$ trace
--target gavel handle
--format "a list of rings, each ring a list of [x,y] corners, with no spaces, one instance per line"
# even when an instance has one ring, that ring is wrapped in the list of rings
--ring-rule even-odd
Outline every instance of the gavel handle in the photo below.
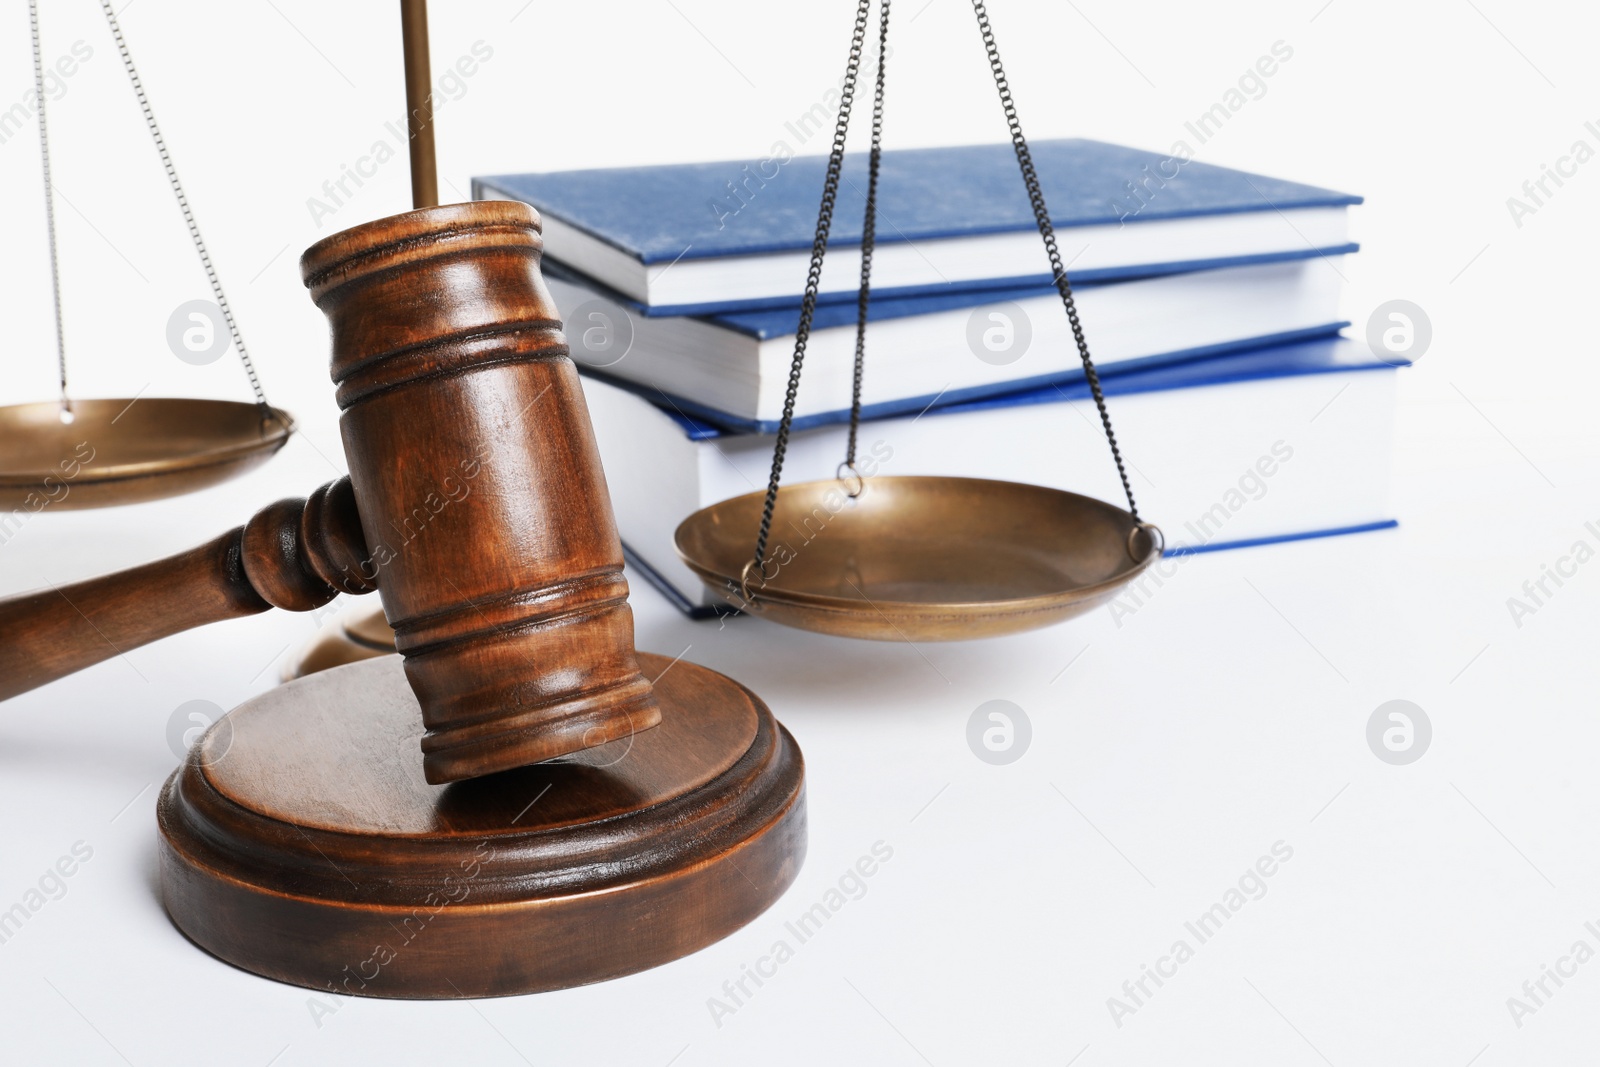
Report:
[[[0,701],[148,643],[208,623],[256,614],[274,606],[303,612],[325,604],[340,592],[365,593],[376,587],[348,477],[323,486],[307,498],[284,499],[261,510],[246,523],[203,545],[168,558],[98,578],[0,599]]]

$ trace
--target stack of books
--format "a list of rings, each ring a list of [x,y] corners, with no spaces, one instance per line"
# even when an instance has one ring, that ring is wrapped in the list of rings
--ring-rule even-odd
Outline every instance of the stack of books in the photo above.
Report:
[[[1349,210],[1358,196],[1084,139],[1033,143],[1035,164],[1143,516],[1161,525],[1174,554],[1385,528],[1396,361],[1343,337],[1339,306]],[[542,213],[546,275],[580,369],[627,556],[633,566],[691,615],[722,607],[675,555],[672,532],[685,516],[720,499],[764,489],[789,373],[826,159],[787,157],[750,162],[559,172],[474,179],[475,198],[524,200]],[[1056,486],[1122,504],[1122,493],[1009,144],[884,152],[881,168],[858,465],[867,473],[967,475]],[[784,474],[787,483],[831,477],[845,454],[855,340],[866,160],[849,158],[844,169]]]

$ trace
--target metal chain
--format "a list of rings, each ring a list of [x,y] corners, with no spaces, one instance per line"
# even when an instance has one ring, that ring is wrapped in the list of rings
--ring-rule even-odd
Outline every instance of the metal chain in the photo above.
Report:
[[[884,101],[885,71],[890,11],[890,0],[881,0],[879,36],[878,63],[876,74],[869,159],[869,176],[863,226],[861,270],[857,312],[857,326],[851,411],[846,459],[840,470],[846,467],[856,474],[857,488],[849,494],[854,497],[864,490],[864,481],[855,466],[860,418],[871,273],[875,242],[876,195],[880,168]]]
[[[67,393],[67,375],[59,268],[47,121],[41,34],[39,23],[37,0],[29,0],[29,10],[35,85],[43,176],[51,276],[55,316],[60,395],[63,420],[70,418],[70,403]]]
[[[764,560],[790,434],[806,350],[817,300],[822,268],[839,184],[846,138],[867,23],[871,0],[860,0],[841,97],[840,107],[827,169],[803,300],[786,394],[754,556],[754,568],[759,571]]]
[[[1140,520],[1131,485],[1106,406],[1100,382],[1075,305],[1073,294],[1059,250],[1034,166],[997,48],[983,0],[973,0],[973,6],[1010,132],[1014,148],[1041,236],[1051,264],[1054,282],[1062,300],[1085,372],[1129,506],[1130,514],[1136,523]]]
[[[264,418],[276,420],[260,382],[180,181],[141,80],[138,74],[110,0],[100,0],[103,11],[158,152],[218,306],[228,326],[232,340]]]
[[[842,166],[842,159],[871,0],[860,0],[832,148],[830,155],[796,339],[795,348],[753,562],[758,572],[764,560],[791,430],[804,357],[810,333]],[[972,2],[1031,206],[1051,265],[1053,281],[1061,298],[1134,522],[1139,523],[1137,504],[1104,399],[1102,387],[1088,346],[1036,172],[999,53],[983,0]],[[846,466],[853,468],[860,417],[871,265],[875,242],[876,185],[879,172],[889,0],[881,0],[879,62],[876,78],[867,203],[864,223],[850,432]],[[747,564],[744,584],[747,589],[750,568]]]

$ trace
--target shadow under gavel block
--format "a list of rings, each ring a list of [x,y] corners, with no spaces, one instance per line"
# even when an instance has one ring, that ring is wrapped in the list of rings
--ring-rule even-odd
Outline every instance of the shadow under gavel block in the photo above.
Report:
[[[523,204],[484,202],[418,210],[334,234],[302,257],[304,280],[329,320],[348,476],[301,500],[281,501],[201,548],[132,571],[0,601],[0,699],[170,633],[275,607],[308,611],[342,592],[378,590],[400,654],[337,668],[284,685],[237,708],[203,735],[164,787],[158,807],[162,896],[174,923],[200,947],[237,966],[287,982],[352,995],[429,998],[517,994],[598,981],[673,960],[723,937],[765,910],[794,880],[805,852],[804,764],[794,740],[750,691],[712,670],[635,652],[621,549],[578,378],[540,269],[539,217]]]

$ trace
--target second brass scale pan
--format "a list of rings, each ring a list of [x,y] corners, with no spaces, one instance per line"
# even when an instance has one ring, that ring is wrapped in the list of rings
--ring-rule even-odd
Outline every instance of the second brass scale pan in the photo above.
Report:
[[[774,531],[785,531],[766,570],[770,580],[753,579],[747,598],[739,593],[741,571],[749,559],[749,531],[760,516],[762,494],[754,493],[720,502],[691,516],[675,532],[679,554],[707,585],[751,614],[799,628],[848,637],[895,641],[949,641],[999,636],[1053,624],[1101,607],[1159,558],[1163,546],[1156,528],[1135,523],[1127,511],[1090,497],[1036,485],[960,477],[881,476],[870,480],[861,496],[850,501],[834,480],[786,486],[779,494]],[[340,631],[324,635],[289,663],[284,678],[296,677],[393,650],[393,636],[377,607],[361,607],[347,616]]]
[[[751,493],[702,509],[679,526],[675,538],[680,557],[702,580],[751,613],[795,627],[854,638],[921,641],[954,640],[996,636],[1053,624],[1101,606],[1160,556],[1161,539],[1119,507],[1086,496],[1035,485],[961,477],[881,476],[870,480],[858,498],[850,500],[834,480],[785,486],[779,494],[773,525],[773,546],[762,572],[741,591],[741,573],[750,559],[750,532],[760,519],[764,493]]]

